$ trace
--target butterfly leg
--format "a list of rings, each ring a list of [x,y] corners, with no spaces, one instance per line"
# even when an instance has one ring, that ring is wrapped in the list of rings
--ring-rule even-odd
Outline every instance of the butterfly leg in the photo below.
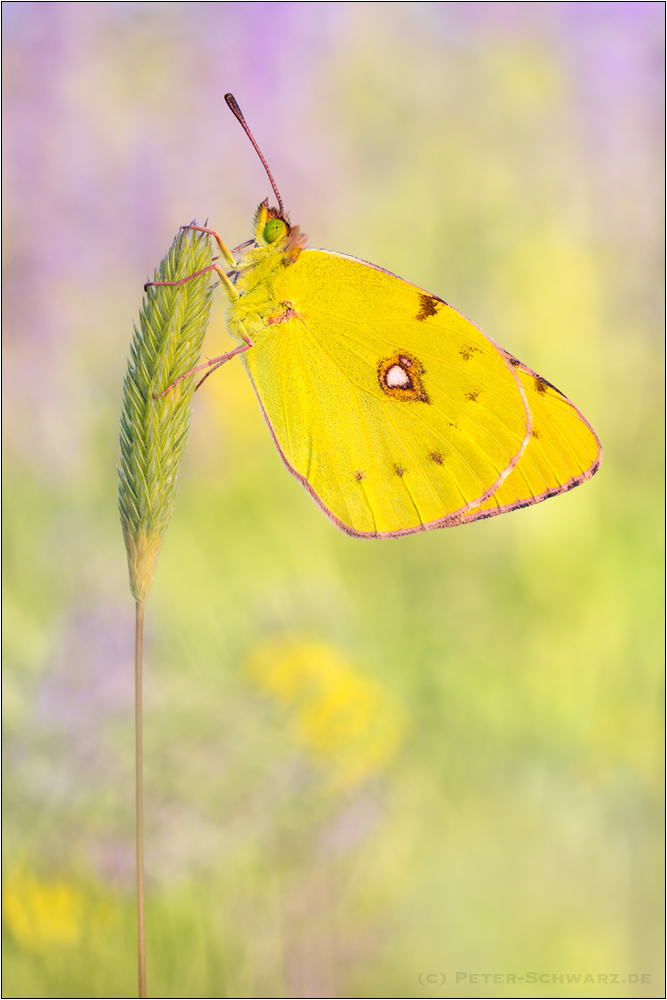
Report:
[[[182,284],[214,269],[219,275],[231,300],[236,300],[239,294],[227,275],[218,264],[213,263],[205,268],[186,277],[172,282],[160,281],[149,281],[144,286],[145,292],[149,286],[165,285],[176,286]],[[217,232],[207,227],[192,223],[181,227],[181,230],[191,230],[204,233],[214,237],[225,260],[233,269],[237,268],[236,260]]]
[[[250,341],[241,345],[233,351],[227,354],[214,359],[210,359],[208,363],[211,366],[204,376],[200,379],[195,388],[195,392],[199,389],[203,383],[211,374],[232,357],[236,355],[244,352],[254,345],[254,344]]]
[[[217,232],[207,227],[197,225],[194,223],[180,227],[183,229],[189,229],[211,235],[217,242],[223,256],[230,265],[231,267],[236,268],[236,262],[233,255]]]
[[[195,391],[199,388],[209,375],[227,361],[233,357],[246,351],[254,345],[248,334],[239,324],[241,335],[245,342],[230,352],[209,360],[202,364],[184,373],[175,380],[161,393],[154,394],[154,398],[159,398],[167,393],[188,376],[208,368],[209,370],[196,385]]]
[[[215,270],[218,274],[230,299],[235,300],[239,297],[239,293],[231,281],[228,276],[218,264],[214,263],[198,271],[181,279],[173,281],[150,281],[145,283],[144,288],[145,292],[150,286],[178,286],[195,278],[211,271]]]
[[[190,375],[208,368],[207,372],[195,387],[195,392],[210,374],[232,357],[244,352],[254,345],[241,323],[237,323],[237,332],[245,342],[232,351],[208,361],[184,373],[175,380],[161,393],[154,394],[154,398],[159,398],[167,393],[184,379]],[[144,286],[145,291],[151,286],[178,286],[197,277],[214,270],[218,273],[230,300],[234,301],[239,298],[239,292],[219,264],[213,263],[206,267],[181,279],[173,281],[149,281]],[[190,229],[212,235],[216,240],[225,259],[236,269],[236,262],[233,256],[220,237],[214,230],[193,224],[180,227],[184,230]]]

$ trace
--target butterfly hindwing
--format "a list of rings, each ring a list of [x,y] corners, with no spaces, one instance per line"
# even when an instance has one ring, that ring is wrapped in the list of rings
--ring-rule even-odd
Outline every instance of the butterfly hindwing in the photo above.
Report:
[[[577,408],[554,386],[508,353],[504,352],[517,373],[526,393],[532,416],[531,437],[520,461],[496,492],[475,510],[465,515],[463,521],[469,521],[502,513],[538,502],[569,490],[591,478],[598,469],[601,459],[601,447],[595,432]]]

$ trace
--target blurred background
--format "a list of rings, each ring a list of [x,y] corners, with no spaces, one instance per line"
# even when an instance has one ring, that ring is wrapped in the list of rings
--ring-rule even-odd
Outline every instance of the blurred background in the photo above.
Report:
[[[662,374],[663,3],[22,3],[4,2],[4,708],[5,712],[4,997],[135,997],[133,714],[133,608],[116,505],[119,413],[128,346],[144,283],[184,222],[208,219],[231,247],[249,238],[253,212],[270,191],[260,163],[222,98],[234,92],[271,166],[288,210],[315,245],[370,260],[446,299],[569,396],[593,424],[605,448],[601,471],[590,483],[550,502],[466,527],[383,541],[354,540],[337,531],[282,466],[240,363],[226,365],[198,392],[175,512],[146,609],[145,739],[148,995],[167,997],[661,996],[661,906]],[[228,344],[220,292],[205,352],[219,354]]]

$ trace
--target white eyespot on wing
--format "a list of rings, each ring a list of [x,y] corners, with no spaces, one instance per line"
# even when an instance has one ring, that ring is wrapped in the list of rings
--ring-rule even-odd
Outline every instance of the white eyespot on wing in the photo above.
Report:
[[[393,388],[408,388],[412,386],[412,380],[404,368],[400,365],[394,364],[385,372],[385,382],[388,387]]]

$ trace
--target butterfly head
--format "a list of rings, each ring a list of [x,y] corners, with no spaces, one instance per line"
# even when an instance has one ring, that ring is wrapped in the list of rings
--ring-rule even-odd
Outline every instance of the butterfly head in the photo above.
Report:
[[[261,248],[271,248],[287,256],[286,263],[293,263],[307,243],[307,235],[301,232],[300,228],[291,225],[283,212],[278,209],[269,207],[267,198],[258,208],[254,222],[254,236],[256,244]]]

